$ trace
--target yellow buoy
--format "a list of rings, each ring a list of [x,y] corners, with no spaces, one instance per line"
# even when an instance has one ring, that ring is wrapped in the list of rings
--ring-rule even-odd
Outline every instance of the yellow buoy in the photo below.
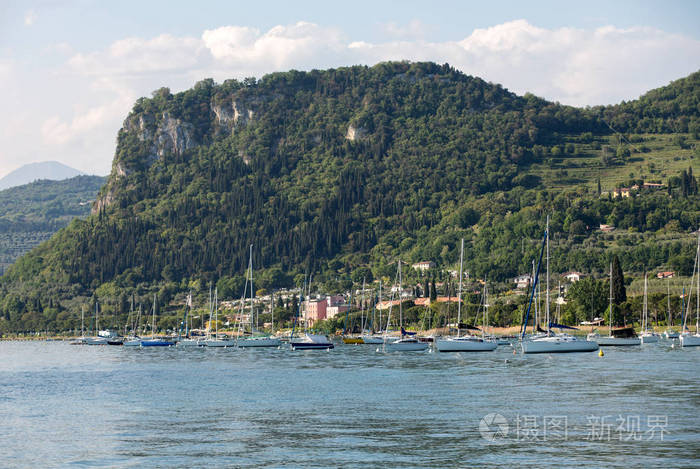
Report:
[[[599,352],[598,356],[599,355],[601,357],[605,356],[604,355],[604,353],[602,349],[600,349]]]

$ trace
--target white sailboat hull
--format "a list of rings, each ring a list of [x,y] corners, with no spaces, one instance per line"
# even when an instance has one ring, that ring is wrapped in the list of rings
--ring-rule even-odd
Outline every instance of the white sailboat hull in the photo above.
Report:
[[[436,347],[439,352],[477,352],[492,351],[497,348],[497,342],[485,341],[479,338],[446,338],[444,339],[439,339],[435,341]]]
[[[388,343],[386,347],[388,351],[423,351],[429,347],[429,343],[421,342],[415,339],[403,339],[395,342]]]
[[[220,348],[235,347],[236,343],[234,340],[223,340],[212,339],[208,340],[205,340],[203,345],[207,347]]]
[[[666,339],[674,339],[679,338],[680,334],[680,333],[677,332],[672,330],[668,330],[664,332],[664,337],[665,335]]]
[[[598,350],[598,343],[587,340],[582,340],[569,336],[562,337],[558,336],[550,336],[522,342],[522,349],[524,354],[543,353],[565,353],[590,352]]]
[[[265,347],[278,347],[281,345],[281,341],[279,338],[267,337],[262,337],[258,338],[249,338],[239,339],[236,346],[244,348]]]
[[[688,334],[680,334],[680,341],[681,347],[685,347],[700,346],[700,334],[696,334],[692,335]]]
[[[659,336],[656,334],[642,334],[641,337],[641,343],[645,344],[648,343],[657,343],[659,340]]]
[[[107,345],[107,339],[103,337],[89,337],[87,338],[86,338],[84,343],[88,345]]]
[[[640,338],[636,337],[613,337],[609,336],[603,337],[602,336],[595,339],[599,346],[633,346],[642,344]]]
[[[193,339],[185,339],[178,341],[176,345],[179,347],[203,347],[204,345],[204,341]]]

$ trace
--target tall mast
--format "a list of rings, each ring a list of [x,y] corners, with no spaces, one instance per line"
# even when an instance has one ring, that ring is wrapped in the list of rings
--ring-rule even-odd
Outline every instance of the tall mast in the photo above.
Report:
[[[485,333],[485,329],[487,325],[488,321],[488,306],[487,285],[486,281],[485,279],[484,288],[484,305],[482,331],[482,338],[484,337]]]
[[[457,336],[459,337],[460,333],[461,315],[462,291],[462,279],[463,257],[464,239],[462,238],[461,240],[460,259],[459,277],[458,296],[458,307],[457,330]]]
[[[546,313],[547,329],[547,334],[550,335],[550,295],[549,272],[549,215],[547,215],[546,228],[546,238],[547,242],[546,249],[547,250],[546,267],[547,272],[546,275],[546,302],[545,309]]]
[[[152,338],[156,339],[155,338],[156,326],[156,318],[155,314],[156,308],[156,294],[154,294],[153,310],[152,325]]]
[[[99,302],[100,301],[96,300],[95,309],[95,332],[97,336],[99,336],[99,332],[98,319],[99,318],[98,313],[98,308]]]
[[[365,301],[365,295],[364,297],[365,289],[365,278],[363,277],[362,289],[361,298],[361,329],[360,333],[364,335],[365,325],[364,311]]]
[[[696,335],[700,335],[700,234],[699,232],[698,241],[698,266],[699,264],[698,271],[697,280],[696,301]]]
[[[534,314],[533,321],[533,334],[536,334],[537,330],[538,322],[538,305],[540,300],[539,295],[537,295],[539,283],[536,278],[534,258],[532,261],[532,282],[533,294],[536,299],[535,304]]]
[[[379,283],[379,287],[378,298],[377,303],[381,303],[382,291],[382,282],[380,278]],[[380,308],[379,313],[379,328],[381,332],[382,318],[382,311]]]
[[[647,273],[645,272],[644,288],[644,292],[643,315],[643,332],[647,331],[648,314],[647,305]]]
[[[668,327],[672,327],[672,320],[670,304],[670,277],[667,277],[667,302],[668,322]]]
[[[218,288],[215,288],[214,295],[214,301],[213,306],[215,313],[215,339],[217,340],[219,339],[218,332]]]
[[[404,327],[403,326],[402,319],[402,286],[401,265],[401,260],[399,259],[398,273],[399,275],[399,290],[398,294],[399,298],[400,323],[400,328]]]
[[[253,301],[253,296],[254,292],[253,285],[252,259],[252,250],[253,246],[251,243],[249,253],[249,275],[250,281],[251,293],[250,300],[251,298],[250,310],[251,332],[252,333],[254,328],[253,327],[253,318],[254,314]]]
[[[613,304],[613,298],[612,275],[612,261],[610,264],[609,297],[609,336],[612,336],[612,330],[613,310],[612,308]]]

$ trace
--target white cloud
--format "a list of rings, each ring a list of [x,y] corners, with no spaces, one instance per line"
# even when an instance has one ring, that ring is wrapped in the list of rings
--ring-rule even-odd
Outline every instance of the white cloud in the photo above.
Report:
[[[200,62],[202,50],[202,44],[199,39],[187,37],[180,38],[164,34],[151,39],[133,38],[127,38],[116,41],[105,50],[85,54],[79,53],[70,58],[68,64],[76,71],[85,75],[102,76],[107,74],[127,76],[137,74],[160,73],[176,70],[187,70],[197,66]]]
[[[437,42],[428,40],[428,28],[417,20],[400,26],[392,22],[381,26],[391,40],[379,42],[360,40],[350,41],[341,30],[306,22],[276,26],[265,31],[242,25],[230,25],[203,31],[199,37],[181,37],[165,34],[149,38],[132,37],[121,39],[102,49],[75,51],[65,44],[55,44],[53,58],[64,61],[60,67],[24,68],[22,62],[0,58],[0,84],[9,91],[0,122],[0,174],[17,162],[60,159],[88,171],[106,173],[111,165],[116,134],[136,98],[166,85],[176,92],[190,87],[197,81],[210,76],[219,81],[291,69],[305,70],[395,60],[447,62],[464,72],[504,86],[520,94],[529,91],[548,99],[574,105],[608,104],[635,98],[646,91],[697,70],[700,63],[700,41],[685,36],[643,27],[621,29],[610,25],[596,29],[540,28],[521,19],[474,31],[457,40]]]
[[[32,26],[35,22],[37,18],[37,14],[36,14],[35,10],[31,9],[25,13],[24,20],[25,27],[26,26]]]
[[[290,68],[317,68],[319,63],[327,63],[330,57],[344,52],[348,48],[340,32],[332,28],[323,28],[315,24],[306,22],[299,22],[288,26],[279,25],[262,34],[258,29],[236,26],[227,26],[211,30],[205,30],[202,36],[202,40],[211,53],[214,59],[229,67],[239,67],[257,74]]]

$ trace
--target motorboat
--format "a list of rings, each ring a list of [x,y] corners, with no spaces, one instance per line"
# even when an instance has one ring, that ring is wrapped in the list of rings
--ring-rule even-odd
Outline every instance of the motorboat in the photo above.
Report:
[[[334,348],[334,344],[330,341],[326,335],[307,333],[302,338],[294,338],[290,340],[290,343],[292,350],[329,350]]]

